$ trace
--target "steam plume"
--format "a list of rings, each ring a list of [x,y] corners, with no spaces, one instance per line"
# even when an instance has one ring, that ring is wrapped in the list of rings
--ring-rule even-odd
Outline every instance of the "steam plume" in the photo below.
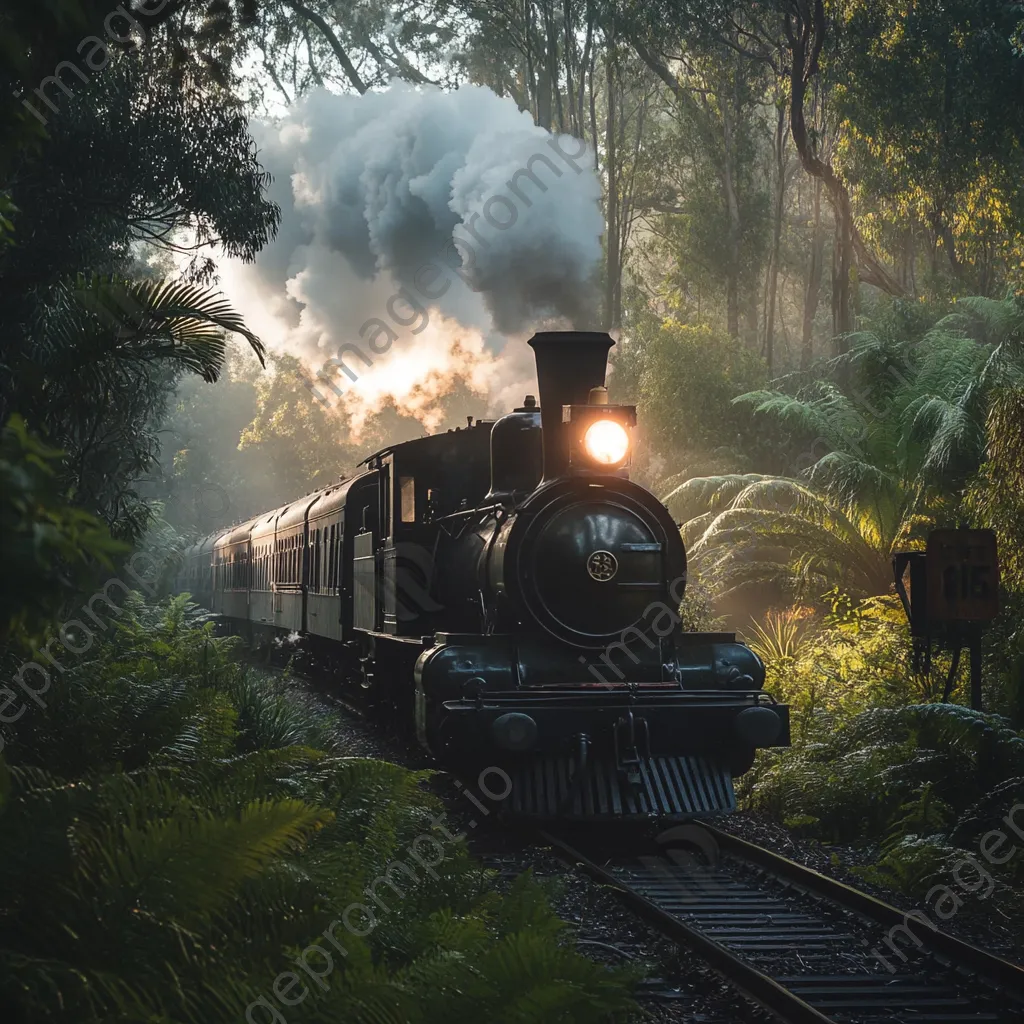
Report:
[[[592,153],[578,139],[551,136],[510,100],[476,85],[449,92],[397,84],[384,91],[353,98],[317,90],[296,106],[279,126],[253,124],[263,166],[275,176],[270,195],[282,208],[281,232],[250,267],[234,264],[222,268],[223,285],[270,344],[301,356],[315,369],[345,346],[354,346],[363,354],[345,361],[358,379],[339,375],[346,403],[372,407],[389,395],[419,417],[425,379],[436,393],[449,375],[492,393],[498,406],[522,394],[502,394],[532,376],[524,345],[505,342],[554,322],[584,327],[596,308],[593,284],[603,226]]]

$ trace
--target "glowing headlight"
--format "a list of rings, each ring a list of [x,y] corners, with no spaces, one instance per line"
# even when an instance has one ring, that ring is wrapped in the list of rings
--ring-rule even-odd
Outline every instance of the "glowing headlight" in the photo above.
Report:
[[[588,455],[597,463],[610,466],[621,462],[626,456],[629,446],[629,437],[625,428],[620,424],[612,420],[597,420],[587,430],[584,437],[584,445]]]

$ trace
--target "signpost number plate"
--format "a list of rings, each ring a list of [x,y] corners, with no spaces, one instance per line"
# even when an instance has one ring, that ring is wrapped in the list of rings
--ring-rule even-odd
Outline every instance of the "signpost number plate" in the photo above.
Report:
[[[935,530],[929,536],[927,546],[927,603],[929,620],[939,622],[980,622],[992,620],[998,615],[999,574],[995,533],[990,530]]]

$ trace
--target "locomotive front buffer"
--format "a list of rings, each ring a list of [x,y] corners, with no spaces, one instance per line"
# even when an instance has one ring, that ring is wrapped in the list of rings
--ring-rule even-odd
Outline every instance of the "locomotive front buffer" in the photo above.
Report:
[[[602,682],[558,662],[554,647],[541,658],[535,644],[523,645],[510,635],[489,637],[437,634],[416,665],[416,724],[420,742],[442,761],[456,763],[467,773],[500,768],[508,777],[510,790],[503,808],[518,816],[566,819],[604,817],[681,819],[732,811],[736,806],[732,778],[748,769],[759,747],[789,745],[789,710],[760,689],[765,670],[756,656],[730,634],[686,634],[661,680]],[[532,666],[546,665],[541,682]]]

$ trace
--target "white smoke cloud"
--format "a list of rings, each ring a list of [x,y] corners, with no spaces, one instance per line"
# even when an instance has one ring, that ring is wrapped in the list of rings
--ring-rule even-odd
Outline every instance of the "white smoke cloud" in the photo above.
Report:
[[[317,385],[332,401],[338,393],[351,414],[376,409],[390,397],[430,427],[433,404],[459,377],[492,397],[496,410],[519,401],[534,377],[524,338],[541,326],[589,326],[598,304],[592,284],[601,253],[600,186],[593,168],[593,153],[578,139],[551,136],[510,100],[476,85],[449,92],[400,84],[358,97],[315,91],[294,107],[280,125],[253,124],[261,161],[274,178],[269,195],[283,208],[280,233],[251,266],[229,261],[221,266],[221,285],[270,346],[301,356],[314,371],[340,353],[349,372],[333,371],[333,390]]]

